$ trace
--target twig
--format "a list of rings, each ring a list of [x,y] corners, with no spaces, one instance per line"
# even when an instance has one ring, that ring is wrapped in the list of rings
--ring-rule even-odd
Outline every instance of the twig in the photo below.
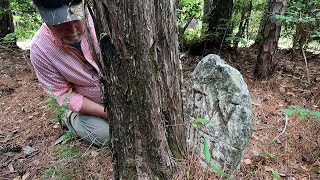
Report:
[[[308,82],[309,86],[311,82],[310,80],[310,76],[309,72],[308,65],[305,53],[303,48],[301,48],[303,55],[305,63],[305,64],[307,75]]]
[[[306,58],[307,59],[317,56],[319,56],[320,54],[315,54],[311,55],[307,57]],[[301,58],[296,61],[304,60],[305,58]]]
[[[190,17],[184,27],[182,27],[182,29],[180,31],[181,36],[183,36],[184,33],[192,21],[196,15],[195,13],[194,15]]]
[[[219,51],[218,55],[220,56],[220,52],[221,52],[224,40],[227,33],[228,27],[226,27],[224,35],[222,39]]]
[[[288,124],[288,115],[285,115],[285,125],[282,131],[279,135],[274,138],[274,140],[279,138],[282,134],[284,134],[287,128]]]

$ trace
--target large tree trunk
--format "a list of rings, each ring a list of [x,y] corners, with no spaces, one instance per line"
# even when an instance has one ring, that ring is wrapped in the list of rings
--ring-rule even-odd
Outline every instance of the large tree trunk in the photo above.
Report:
[[[275,14],[284,15],[287,4],[287,0],[269,0],[269,12],[268,18],[267,18],[263,27],[262,34],[262,39],[261,43],[254,73],[256,79],[259,80],[265,80],[270,79],[273,73],[275,67],[277,63],[274,62],[274,56],[276,52],[278,45],[278,41],[280,36],[281,26],[281,21],[277,21],[274,16]]]
[[[0,30],[0,39],[4,37],[8,34],[14,32],[13,20],[11,12],[9,8],[10,5],[9,0],[1,0],[0,3],[0,19],[1,23]]]
[[[227,21],[231,19],[232,17],[233,4],[233,0],[204,0],[204,6],[203,13],[204,11],[203,21],[206,26],[206,28],[205,33],[208,35],[213,36],[216,42],[218,43],[222,43],[228,35],[232,34],[233,27]]]
[[[185,135],[183,123],[181,88],[181,68],[178,56],[178,41],[175,11],[176,7],[175,0],[94,0],[95,15],[94,19],[100,43],[103,62],[102,68],[105,75],[103,83],[111,131],[111,140],[115,174],[115,179],[170,179],[177,167],[175,158],[181,158],[185,151]]]

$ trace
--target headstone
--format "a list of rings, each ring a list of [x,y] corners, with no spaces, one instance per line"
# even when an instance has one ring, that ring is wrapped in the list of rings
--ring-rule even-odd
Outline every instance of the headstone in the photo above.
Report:
[[[192,74],[187,84],[186,112],[185,113],[186,119],[190,125],[188,128],[187,141],[189,150],[200,156],[202,164],[211,166],[212,165],[216,166],[230,174],[234,174],[238,169],[248,141],[251,136],[252,126],[252,107],[251,100],[247,86],[240,72],[229,65],[217,55],[211,54],[201,60]],[[210,156],[204,152],[204,144],[205,140],[209,148]],[[209,120],[209,122],[202,122],[202,119]],[[209,157],[209,163],[204,159]]]

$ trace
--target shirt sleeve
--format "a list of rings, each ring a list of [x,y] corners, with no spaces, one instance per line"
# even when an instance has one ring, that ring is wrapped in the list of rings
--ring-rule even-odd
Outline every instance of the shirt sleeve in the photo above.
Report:
[[[59,72],[50,61],[46,58],[44,53],[40,53],[36,51],[36,47],[31,50],[30,55],[31,62],[34,67],[36,75],[44,90],[48,94],[54,96],[60,106],[65,106],[69,109],[75,112],[79,112],[82,106],[83,102],[83,95],[77,93],[72,91],[72,86]]]

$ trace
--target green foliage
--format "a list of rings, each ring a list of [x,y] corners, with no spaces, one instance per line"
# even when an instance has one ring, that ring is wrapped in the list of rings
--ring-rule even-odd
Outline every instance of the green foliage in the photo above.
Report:
[[[277,180],[281,178],[280,177],[279,173],[277,169],[272,169],[272,174],[273,180]]]
[[[41,178],[46,179],[64,180],[72,180],[73,178],[73,174],[68,171],[60,167],[52,166],[54,167],[50,167],[43,172],[41,176]]]
[[[38,30],[42,23],[40,16],[38,14],[32,4],[32,0],[11,0],[10,3],[11,11],[13,15],[13,18],[17,25],[18,24],[20,25],[16,27],[15,28],[15,37],[19,40],[25,39],[33,37],[36,31]]]
[[[224,177],[229,177],[229,175],[228,174],[223,172],[220,168],[214,165],[210,164],[211,159],[211,155],[208,140],[206,139],[204,139],[203,148],[203,154],[205,158],[206,163],[210,166],[210,168],[216,172],[217,173]],[[191,124],[194,128],[198,128],[199,125],[207,124],[211,122],[213,121],[211,121],[206,119],[200,118],[196,118]],[[188,174],[186,174],[187,176],[188,178]],[[186,172],[189,173],[189,171]],[[190,174],[189,175],[190,177]]]
[[[320,31],[318,30],[319,31],[315,31],[311,36],[312,39],[318,41],[320,41]]]
[[[182,37],[182,41],[186,44],[190,44],[199,40],[200,40],[201,34],[201,27],[202,29],[201,23],[203,7],[203,0],[181,0],[180,5],[177,10],[177,19],[179,26],[179,33],[181,33],[180,37]],[[201,22],[193,29],[191,28],[187,28],[187,27],[192,19],[198,21],[196,22]]]
[[[60,158],[66,158],[71,159],[75,157],[79,151],[79,149],[77,147],[73,146],[64,145],[60,145],[56,147],[53,153]]]
[[[198,118],[194,120],[191,124],[194,128],[196,128],[200,125],[207,124],[211,122],[212,122],[212,121],[200,118]]]
[[[65,144],[74,138],[76,137],[74,135],[70,130],[66,132],[65,133],[62,137],[62,143],[60,143],[64,145]]]
[[[271,158],[275,158],[276,156],[276,154],[272,153],[270,153],[266,150],[264,150],[264,155],[267,157]]]
[[[246,39],[234,36],[229,36],[231,37],[227,37],[226,40],[228,43],[238,42],[243,45],[244,45],[244,46],[248,44],[248,41]]]
[[[209,147],[207,140],[208,139],[204,139],[204,147],[203,151],[205,158],[206,162],[209,163],[210,163],[211,159],[211,155]]]
[[[18,38],[18,34],[15,32],[11,33],[10,33],[6,35],[3,39],[4,42],[15,42]]]
[[[302,28],[306,30],[307,31],[303,34],[308,33],[308,39],[309,39],[307,43],[312,40],[319,40],[320,34],[319,36],[318,28],[320,24],[320,10],[316,7],[320,7],[320,1],[318,0],[309,0],[307,4],[305,0],[291,0],[288,4],[288,6],[286,12],[284,16],[279,15],[273,16],[278,20],[284,22],[284,31],[282,31],[282,36],[287,37],[291,36],[295,33],[295,27],[298,25],[304,27]],[[298,35],[293,35],[296,36]]]
[[[224,177],[228,178],[230,175],[224,172],[218,167],[212,164],[210,164],[211,159],[211,155],[209,145],[206,139],[204,139],[204,142],[203,147],[204,145],[203,151],[205,158],[205,159],[208,165],[209,163],[210,167],[210,168],[220,175]]]
[[[224,172],[218,167],[214,165],[209,166],[212,168],[210,169],[212,169],[217,173],[222,176],[226,178],[230,177],[230,175]]]
[[[191,179],[190,178],[190,171],[186,171],[186,174],[187,180]]]
[[[185,24],[188,20],[189,18],[194,17],[194,18],[200,20],[202,16],[203,0],[182,0],[180,5],[181,5],[177,10],[178,23],[181,24]]]
[[[306,124],[306,125],[313,124],[318,128],[320,128],[320,111],[312,111],[308,109],[301,108],[297,106],[292,106],[292,107],[287,109],[283,109],[284,114],[291,116],[294,116],[304,120]]]
[[[58,119],[58,120],[62,118],[64,115],[67,109],[64,107],[59,105],[56,99],[52,96],[50,96],[45,102],[46,106],[47,104],[48,110],[53,110],[53,112],[57,115]]]
[[[320,112],[318,111],[312,111],[308,109],[301,108],[297,106],[292,106],[292,107],[287,109],[283,109],[283,112],[287,115],[295,116],[301,118],[306,118],[304,117],[309,116],[316,119],[320,119]]]
[[[184,33],[183,38],[183,42],[186,44],[191,44],[200,40],[201,38],[201,29],[195,29],[197,30],[192,29],[188,28],[190,29],[186,29],[186,31]]]

